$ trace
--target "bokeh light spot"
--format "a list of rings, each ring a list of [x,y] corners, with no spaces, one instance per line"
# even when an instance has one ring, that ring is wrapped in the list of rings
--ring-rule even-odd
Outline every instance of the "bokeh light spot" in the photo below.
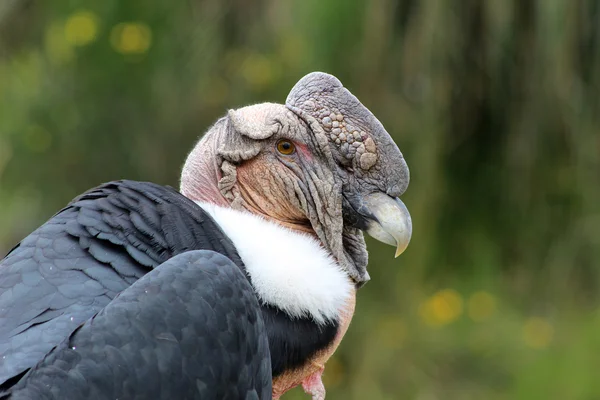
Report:
[[[523,339],[528,346],[539,349],[546,348],[551,342],[553,338],[554,332],[553,326],[545,319],[537,317],[532,317],[526,321],[523,327]]]
[[[251,54],[246,59],[242,67],[242,75],[247,82],[256,89],[262,89],[270,84],[279,78],[279,71],[274,64],[268,57],[258,54]]]
[[[454,321],[463,313],[463,300],[459,293],[452,289],[445,289],[436,293],[420,305],[419,312],[421,317],[426,324],[435,327],[445,325]]]
[[[468,305],[468,313],[470,318],[475,321],[483,321],[489,318],[493,315],[496,310],[496,302],[495,298],[491,294],[484,291],[480,291],[475,293],[469,298]]]
[[[146,24],[138,22],[129,22],[116,25],[111,31],[110,36],[110,41],[113,48],[119,53],[127,55],[137,55],[146,53],[150,47],[152,42],[152,34],[150,29]]]
[[[78,11],[70,16],[67,20],[64,27],[64,33],[66,41],[73,46],[83,46],[92,42],[97,38],[98,32],[98,19],[94,13],[87,11]]]
[[[47,29],[44,36],[44,46],[46,55],[51,63],[55,65],[63,65],[68,63],[74,59],[74,52],[72,46],[66,41],[64,25],[56,20],[55,22],[51,23]]]

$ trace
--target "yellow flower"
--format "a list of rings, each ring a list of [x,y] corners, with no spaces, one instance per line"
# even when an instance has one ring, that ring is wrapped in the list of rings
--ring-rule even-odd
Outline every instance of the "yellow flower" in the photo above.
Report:
[[[64,27],[64,33],[66,41],[73,46],[83,46],[92,42],[97,38],[98,30],[98,19],[94,13],[87,11],[78,11],[70,16],[67,20]]]
[[[496,301],[494,297],[490,294],[484,291],[480,291],[475,293],[469,298],[468,305],[468,313],[471,319],[475,321],[482,321],[487,319],[493,315],[496,310]]]
[[[539,349],[547,347],[551,342],[554,334],[554,330],[551,324],[545,319],[537,317],[532,317],[526,321],[523,327],[523,339],[528,346]]]
[[[431,326],[440,326],[445,325],[454,321],[462,314],[463,308],[463,301],[459,293],[452,289],[445,289],[436,293],[424,302],[420,307],[419,312],[424,322]]]
[[[110,36],[110,41],[113,48],[118,52],[122,54],[143,54],[147,52],[151,45],[152,41],[152,34],[150,29],[146,24],[139,22],[129,22],[116,25],[111,31]]]

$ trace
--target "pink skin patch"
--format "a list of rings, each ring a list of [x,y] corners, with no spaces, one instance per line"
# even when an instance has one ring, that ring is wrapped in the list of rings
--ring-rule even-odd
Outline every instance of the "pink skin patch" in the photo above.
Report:
[[[306,394],[312,395],[312,400],[325,400],[326,391],[324,385],[322,381],[322,374],[325,368],[322,368],[317,371],[303,380],[302,382],[302,386]]]
[[[311,161],[313,160],[313,156],[312,156],[311,152],[305,144],[294,142],[298,151],[306,160]]]

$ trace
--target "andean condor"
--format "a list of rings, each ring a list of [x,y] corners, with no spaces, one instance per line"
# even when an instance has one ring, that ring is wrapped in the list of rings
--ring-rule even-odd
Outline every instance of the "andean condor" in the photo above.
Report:
[[[110,182],[81,195],[21,242],[0,263],[0,399],[166,399],[277,398],[300,383],[316,400],[326,396],[321,377],[325,364],[344,336],[354,311],[356,289],[369,280],[366,248],[362,231],[397,247],[396,256],[406,248],[412,231],[410,215],[398,197],[406,190],[410,176],[403,156],[380,122],[332,75],[311,72],[294,86],[284,105],[265,103],[230,111],[207,132],[190,153],[182,171],[180,193],[168,187],[133,181]]]

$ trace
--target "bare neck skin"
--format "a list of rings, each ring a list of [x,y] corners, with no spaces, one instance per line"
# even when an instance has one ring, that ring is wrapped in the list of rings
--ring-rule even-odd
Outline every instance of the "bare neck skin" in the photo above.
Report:
[[[219,189],[217,183],[222,177],[220,170],[216,163],[215,149],[211,146],[201,145],[197,145],[187,159],[182,171],[181,182],[181,193],[188,198],[195,201],[202,201],[225,207],[229,207],[230,203],[224,198]]]

